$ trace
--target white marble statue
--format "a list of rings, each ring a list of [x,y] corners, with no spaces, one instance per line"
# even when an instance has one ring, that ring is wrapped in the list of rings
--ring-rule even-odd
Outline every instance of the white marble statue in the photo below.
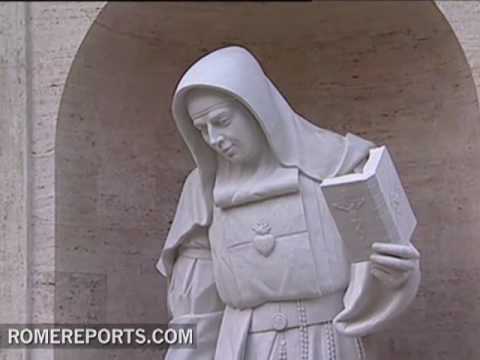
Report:
[[[208,54],[188,69],[177,86],[172,103],[172,112],[178,128],[197,165],[185,181],[174,220],[157,267],[169,279],[168,306],[175,324],[197,324],[197,347],[193,349],[171,348],[165,357],[170,360],[278,360],[351,360],[371,358],[362,343],[363,336],[377,332],[403,312],[415,296],[420,281],[419,254],[411,243],[395,244],[378,242],[373,244],[369,259],[351,264],[346,256],[343,242],[320,188],[322,180],[354,172],[361,172],[373,144],[352,134],[342,136],[315,126],[295,112],[268,78],[253,55],[242,47],[226,47]]]

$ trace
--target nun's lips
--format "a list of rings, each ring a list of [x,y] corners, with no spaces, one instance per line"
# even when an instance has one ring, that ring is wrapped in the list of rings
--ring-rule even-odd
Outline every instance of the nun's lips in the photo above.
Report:
[[[233,145],[228,145],[230,146],[225,147],[227,148],[221,149],[222,153],[230,157],[233,156],[234,152]]]

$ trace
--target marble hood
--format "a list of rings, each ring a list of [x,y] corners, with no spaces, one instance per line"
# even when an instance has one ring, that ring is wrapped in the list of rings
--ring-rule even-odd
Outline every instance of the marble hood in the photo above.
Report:
[[[187,113],[186,94],[193,88],[211,88],[222,92],[241,102],[253,115],[260,125],[274,154],[284,167],[296,167],[303,174],[317,181],[350,172],[367,157],[369,149],[375,145],[350,133],[345,136],[340,135],[316,126],[295,112],[265,73],[256,58],[246,49],[238,46],[230,46],[210,53],[199,60],[190,67],[181,78],[174,93],[171,110],[178,129],[189,149],[197,167],[188,176],[183,188],[174,221],[167,237],[163,252],[156,266],[163,275],[169,276],[176,254],[176,249],[196,228],[209,226],[213,201],[212,196],[216,170],[216,155],[204,141]]]

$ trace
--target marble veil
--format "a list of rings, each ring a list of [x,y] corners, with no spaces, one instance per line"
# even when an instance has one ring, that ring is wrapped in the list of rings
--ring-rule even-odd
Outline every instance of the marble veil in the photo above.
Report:
[[[342,136],[314,125],[295,112],[278,90],[265,74],[259,63],[252,54],[242,47],[232,46],[215,51],[202,58],[186,71],[177,86],[172,103],[172,114],[179,130],[191,153],[197,167],[189,176],[187,183],[196,182],[195,186],[185,186],[184,192],[179,202],[177,214],[165,244],[164,250],[157,266],[161,273],[168,276],[174,260],[176,248],[181,244],[184,237],[196,227],[209,225],[212,206],[212,191],[216,169],[216,158],[214,153],[203,140],[198,132],[193,126],[186,109],[185,99],[188,91],[193,88],[204,87],[216,89],[231,96],[242,103],[254,116],[259,123],[275,155],[281,164],[286,167],[297,167],[304,175],[319,181],[325,178],[352,171],[366,156],[373,144],[352,134]]]

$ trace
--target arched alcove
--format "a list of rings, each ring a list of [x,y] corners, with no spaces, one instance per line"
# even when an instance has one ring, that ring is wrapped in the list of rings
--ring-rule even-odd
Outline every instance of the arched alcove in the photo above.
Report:
[[[265,70],[296,110],[321,126],[343,134],[349,131],[390,147],[419,222],[414,241],[422,253],[423,283],[411,310],[394,326],[378,335],[379,359],[474,359],[480,355],[474,330],[480,324],[480,313],[474,311],[480,297],[480,251],[476,248],[480,209],[476,200],[480,195],[480,153],[478,107],[475,89],[470,70],[451,28],[432,2],[397,2],[211,3],[113,3],[106,6],[90,29],[74,60],[62,99],[56,135],[56,227],[55,231],[56,301],[56,322],[166,322],[165,283],[154,267],[173,216],[183,179],[193,165],[170,116],[169,105],[176,82],[187,67],[202,55],[225,45],[236,44],[248,47],[261,60]],[[146,351],[118,351],[116,358],[152,358]]]

